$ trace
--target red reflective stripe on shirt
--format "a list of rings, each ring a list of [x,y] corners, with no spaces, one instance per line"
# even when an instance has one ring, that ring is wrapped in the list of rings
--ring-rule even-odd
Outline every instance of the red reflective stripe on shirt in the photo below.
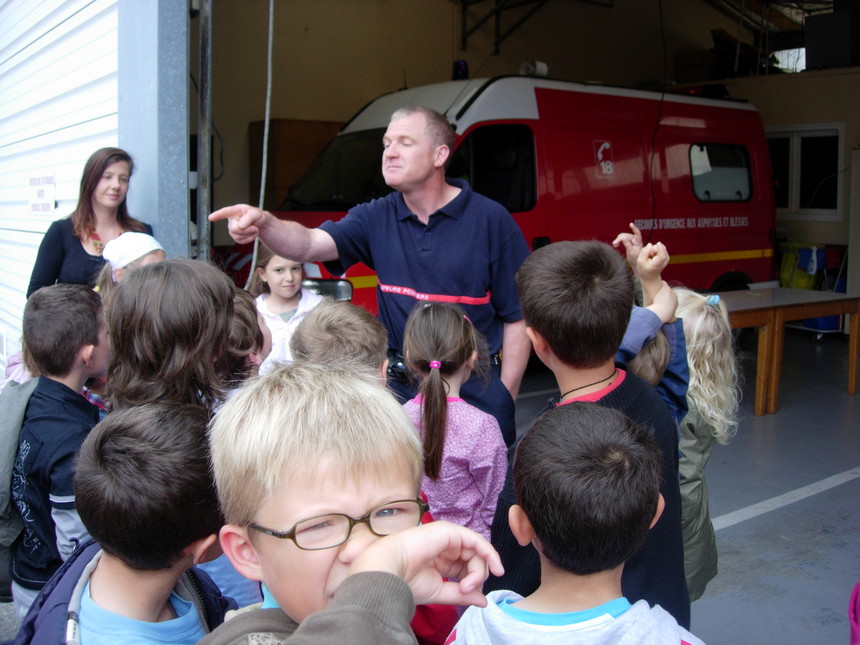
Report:
[[[381,291],[392,294],[408,296],[420,301],[444,302],[451,303],[473,305],[484,305],[489,303],[491,297],[488,291],[484,297],[457,296],[440,294],[430,294],[418,292],[411,288],[379,283],[378,285]]]

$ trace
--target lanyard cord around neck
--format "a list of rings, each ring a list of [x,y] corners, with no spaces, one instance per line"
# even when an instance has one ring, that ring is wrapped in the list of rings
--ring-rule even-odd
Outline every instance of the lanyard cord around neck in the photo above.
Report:
[[[594,386],[609,380],[615,376],[617,372],[617,368],[614,368],[612,373],[608,376],[592,383],[574,388],[564,393],[560,396],[559,401],[563,401],[566,396],[574,392]]]

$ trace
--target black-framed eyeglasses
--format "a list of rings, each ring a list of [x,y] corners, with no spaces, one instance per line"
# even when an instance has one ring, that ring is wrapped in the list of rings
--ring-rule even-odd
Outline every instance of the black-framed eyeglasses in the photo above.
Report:
[[[303,550],[321,550],[336,547],[347,541],[355,524],[366,524],[372,533],[378,536],[386,536],[419,525],[422,517],[430,508],[422,499],[406,499],[384,503],[373,508],[360,518],[353,518],[347,515],[334,513],[316,516],[299,521],[289,531],[279,531],[263,527],[254,523],[249,524],[249,528],[276,538],[292,540],[297,547]]]

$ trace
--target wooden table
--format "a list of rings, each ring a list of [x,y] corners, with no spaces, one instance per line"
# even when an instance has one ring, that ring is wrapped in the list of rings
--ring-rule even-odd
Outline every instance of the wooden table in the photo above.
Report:
[[[775,413],[778,405],[778,392],[781,373],[785,323],[823,316],[850,314],[849,332],[848,393],[853,395],[857,392],[858,382],[857,366],[860,343],[860,297],[845,294],[801,289],[773,288],[719,293],[728,310],[730,323],[733,328],[758,327],[758,342],[754,414],[759,416],[768,413]]]

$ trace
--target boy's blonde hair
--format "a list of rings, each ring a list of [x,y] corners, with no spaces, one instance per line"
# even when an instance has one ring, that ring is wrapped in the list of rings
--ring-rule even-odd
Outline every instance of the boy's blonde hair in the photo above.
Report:
[[[719,296],[707,296],[685,288],[675,288],[678,299],[677,317],[683,320],[690,376],[687,396],[689,408],[700,416],[718,442],[725,444],[736,433],[739,392],[738,376],[732,332],[725,304],[719,300]]]
[[[292,476],[311,478],[324,460],[341,469],[344,479],[374,477],[388,473],[400,466],[414,480],[417,494],[423,469],[421,446],[414,427],[394,397],[379,380],[368,373],[336,365],[322,365],[300,361],[280,367],[263,377],[246,382],[224,405],[210,424],[209,435],[213,468],[222,511],[228,524],[246,527],[274,490]]]
[[[362,307],[343,301],[337,301],[327,298],[318,305],[299,323],[290,340],[290,350],[294,360],[300,360],[326,364],[340,364],[344,362],[352,362],[377,371],[387,356],[387,332],[379,320]]]

